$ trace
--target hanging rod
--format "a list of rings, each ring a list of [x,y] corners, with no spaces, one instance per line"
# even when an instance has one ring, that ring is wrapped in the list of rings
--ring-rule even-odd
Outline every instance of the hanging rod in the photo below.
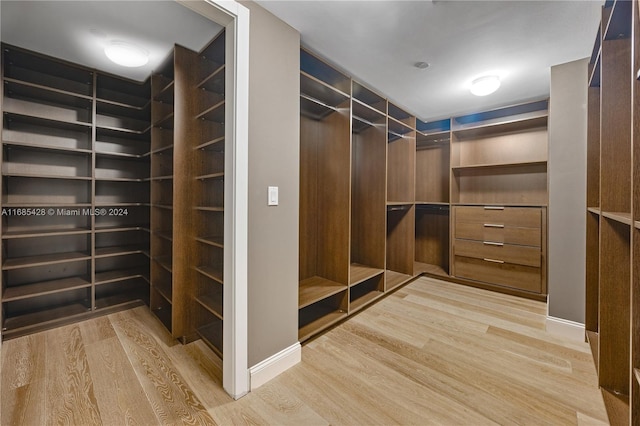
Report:
[[[376,124],[376,123],[371,122],[354,114],[353,113],[352,118],[364,124],[374,127],[380,127],[384,125],[381,123]]]
[[[307,95],[301,93],[300,96],[302,98],[334,111],[339,111],[339,109],[338,108],[327,104],[321,101]]]

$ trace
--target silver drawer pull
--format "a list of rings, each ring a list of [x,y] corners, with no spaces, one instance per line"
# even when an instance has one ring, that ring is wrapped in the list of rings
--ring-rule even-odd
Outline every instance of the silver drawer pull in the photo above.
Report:
[[[496,246],[500,246],[500,247],[504,246],[504,243],[499,242],[483,241],[483,244],[488,245]]]
[[[485,222],[484,227],[497,228],[504,228],[504,224],[498,224],[486,223]]]
[[[503,206],[484,206],[484,209],[487,210],[503,210],[506,208]]]
[[[501,264],[504,264],[505,262],[501,260],[492,259],[486,258],[485,258],[482,260],[489,262]]]

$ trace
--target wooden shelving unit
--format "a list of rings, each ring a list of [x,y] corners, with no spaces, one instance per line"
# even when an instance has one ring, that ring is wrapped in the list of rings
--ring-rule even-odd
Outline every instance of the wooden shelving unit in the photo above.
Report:
[[[301,174],[300,181],[300,242],[299,339],[304,340],[325,329],[347,315],[349,298],[348,293],[350,265],[350,251],[349,244],[351,156],[350,135],[351,120],[350,103],[351,80],[346,76],[304,50],[301,50],[300,147]],[[336,294],[336,286],[342,289]]]
[[[597,366],[599,383],[605,395],[619,395],[615,398],[604,398],[612,421],[626,418],[632,425],[640,421],[640,389],[633,373],[640,364],[638,353],[637,306],[638,259],[634,252],[634,247],[638,250],[635,223],[639,218],[638,178],[638,130],[639,116],[638,83],[634,75],[640,64],[637,51],[634,58],[632,45],[639,46],[638,34],[632,39],[632,27],[639,28],[637,1],[607,1],[603,7],[601,24],[591,57],[588,93],[587,186],[586,321],[586,331]]]
[[[3,338],[13,337],[87,317],[102,310],[148,302],[149,238],[143,227],[149,227],[148,188],[144,181],[149,172],[149,162],[145,155],[149,151],[150,99],[149,82],[135,82],[78,66],[12,46],[2,45],[3,110],[2,143],[2,208],[9,209],[2,219],[2,284]],[[136,205],[123,206],[131,200]]]
[[[197,109],[196,116],[199,138],[194,138],[191,148],[192,155],[193,197],[191,204],[198,209],[192,211],[194,230],[194,239],[190,242],[195,255],[191,266],[194,271],[196,311],[195,319],[198,332],[201,338],[221,357],[223,353],[222,342],[224,279],[223,271],[224,257],[224,201],[225,141],[224,137],[225,107],[225,34],[223,31],[207,45],[198,55],[198,76],[194,95],[197,100]]]
[[[307,340],[419,276],[425,274],[541,300],[546,292],[547,100],[452,119],[424,122],[303,48],[301,52],[300,249],[299,304],[299,340]],[[526,259],[516,256],[512,259],[525,264],[505,265],[498,269],[520,268],[517,277],[494,279],[495,272],[483,269],[455,275],[452,268],[455,237],[453,209],[463,205],[492,208],[500,206],[512,209],[517,206],[538,212],[536,225],[508,227],[498,232],[491,228],[487,234],[466,222],[460,223],[460,237],[465,232],[484,241],[485,236],[496,238],[519,254],[517,245],[525,245]],[[527,284],[524,289],[518,286],[523,279]],[[477,188],[481,195],[473,196]]]

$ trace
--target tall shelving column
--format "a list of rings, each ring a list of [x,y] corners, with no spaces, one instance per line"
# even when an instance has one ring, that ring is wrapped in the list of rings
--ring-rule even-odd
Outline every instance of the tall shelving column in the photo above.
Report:
[[[175,140],[173,131],[175,118],[174,105],[175,95],[174,58],[173,50],[161,66],[152,74],[151,81],[152,108],[151,151],[151,173],[150,177],[151,193],[150,205],[151,245],[151,284],[150,307],[166,328],[171,331],[173,322],[173,232],[174,182],[173,183]]]
[[[632,211],[633,215],[632,240],[632,253],[631,260],[632,264],[631,317],[631,377],[630,400],[630,424],[637,424],[640,420],[640,3],[636,0],[633,2],[632,19],[632,39],[634,55],[632,69],[632,155],[633,159],[632,180]]]
[[[415,223],[415,190],[416,118],[389,101],[388,105],[387,143],[387,232],[386,255],[385,290],[389,291],[413,278],[415,249],[414,243]]]
[[[599,256],[600,212],[600,107],[601,55],[601,28],[600,26],[589,63],[588,109],[587,146],[587,182],[586,241],[586,270],[585,297],[586,301],[585,320],[586,335],[590,344],[596,366],[598,366],[598,358],[599,288]]]
[[[349,255],[350,187],[350,136],[351,130],[350,103],[351,79],[305,51],[301,49],[300,104],[300,236],[299,297],[299,340],[303,341],[347,316],[350,263]]]
[[[193,157],[192,167],[195,181],[193,189],[194,221],[193,243],[196,255],[192,259],[192,267],[195,274],[196,333],[222,358],[223,326],[223,305],[224,281],[223,276],[224,254],[224,225],[225,143],[224,125],[225,111],[225,33],[222,32],[207,46],[199,53],[198,71],[199,77],[195,88],[198,102],[198,112],[196,116],[199,138],[194,138],[192,147]]]
[[[349,314],[353,313],[371,303],[384,294],[385,238],[383,230],[385,226],[385,198],[386,120],[386,99],[358,83],[353,82],[352,87],[353,97],[351,107],[352,112],[351,159],[351,221],[349,291]]]
[[[632,223],[631,218],[631,46],[630,40],[631,20],[631,3],[627,1],[617,1],[603,9],[603,33],[601,53],[601,110],[600,139],[601,147],[600,206],[601,212],[600,229],[599,342],[599,385],[617,395],[629,395],[630,373],[629,347],[630,343],[630,243]]]
[[[195,325],[196,320],[192,303],[195,285],[194,270],[191,263],[197,254],[192,233],[194,160],[193,141],[201,139],[197,119],[199,100],[196,86],[198,77],[199,54],[176,44],[158,72],[152,75],[152,122],[151,181],[151,252],[152,258],[151,281],[152,290],[150,303],[152,309],[174,337],[185,343],[196,338]]]
[[[29,333],[43,327],[55,325],[90,312],[93,308],[91,269],[91,222],[89,216],[70,213],[92,206],[92,144],[94,73],[89,70],[17,48],[2,45],[3,115],[2,144],[2,208],[10,210],[2,218],[2,292],[3,338]]]
[[[148,301],[148,185],[145,181],[149,172],[149,84],[130,81],[15,47],[3,45],[2,207],[15,209],[2,216],[3,261],[2,266],[3,337],[13,337],[89,317],[95,313],[136,306]]]
[[[93,210],[97,213],[92,217],[94,234],[94,262],[95,308],[100,309],[136,300],[149,301],[149,209],[147,204],[149,200],[149,161],[148,154],[150,147],[150,80],[140,83],[96,72],[95,119],[95,141],[93,146],[94,196]]]
[[[426,273],[442,276],[449,276],[450,250],[450,205],[449,201],[450,171],[450,139],[451,119],[446,119],[432,122],[424,122],[417,119],[416,128],[416,214],[414,274]]]
[[[543,300],[546,293],[546,209],[548,201],[547,181],[548,101],[542,100],[454,118],[452,122],[451,151],[451,201],[453,206],[452,275],[484,288],[496,289]]]

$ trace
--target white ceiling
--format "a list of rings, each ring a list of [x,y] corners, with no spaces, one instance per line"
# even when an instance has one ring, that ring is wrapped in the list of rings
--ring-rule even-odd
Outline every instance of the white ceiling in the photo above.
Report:
[[[3,42],[15,45],[108,72],[137,80],[145,80],[167,55],[175,43],[196,51],[201,50],[223,27],[172,1],[14,1],[0,0],[0,37]],[[148,65],[137,68],[128,68],[116,65],[106,58],[103,47],[112,40],[121,40],[139,45],[150,52]]]
[[[424,120],[437,119],[548,96],[550,66],[586,57],[590,54],[600,17],[601,0],[541,1],[358,1],[258,0],[261,5],[301,32],[302,44],[343,68],[346,72]],[[174,42],[198,51],[221,29],[218,25],[172,1],[0,1],[0,36],[2,41],[138,80],[144,80],[167,54]],[[101,48],[112,39],[134,42],[150,51],[150,64],[139,68],[124,68],[108,62]],[[471,95],[468,90],[470,80],[487,73],[498,73],[502,79],[502,87],[494,94],[481,98]],[[432,64],[425,70],[419,70],[412,65],[420,60]]]
[[[304,45],[341,67],[350,75],[381,93],[424,120],[443,118],[549,96],[550,67],[589,56],[594,42],[600,18],[602,1],[439,1],[298,1],[257,0],[261,5],[299,31]],[[501,75],[502,87],[495,93],[485,97],[475,97],[468,91],[469,83],[475,78],[488,73]],[[416,69],[413,65],[421,60],[432,65],[425,70]]]

